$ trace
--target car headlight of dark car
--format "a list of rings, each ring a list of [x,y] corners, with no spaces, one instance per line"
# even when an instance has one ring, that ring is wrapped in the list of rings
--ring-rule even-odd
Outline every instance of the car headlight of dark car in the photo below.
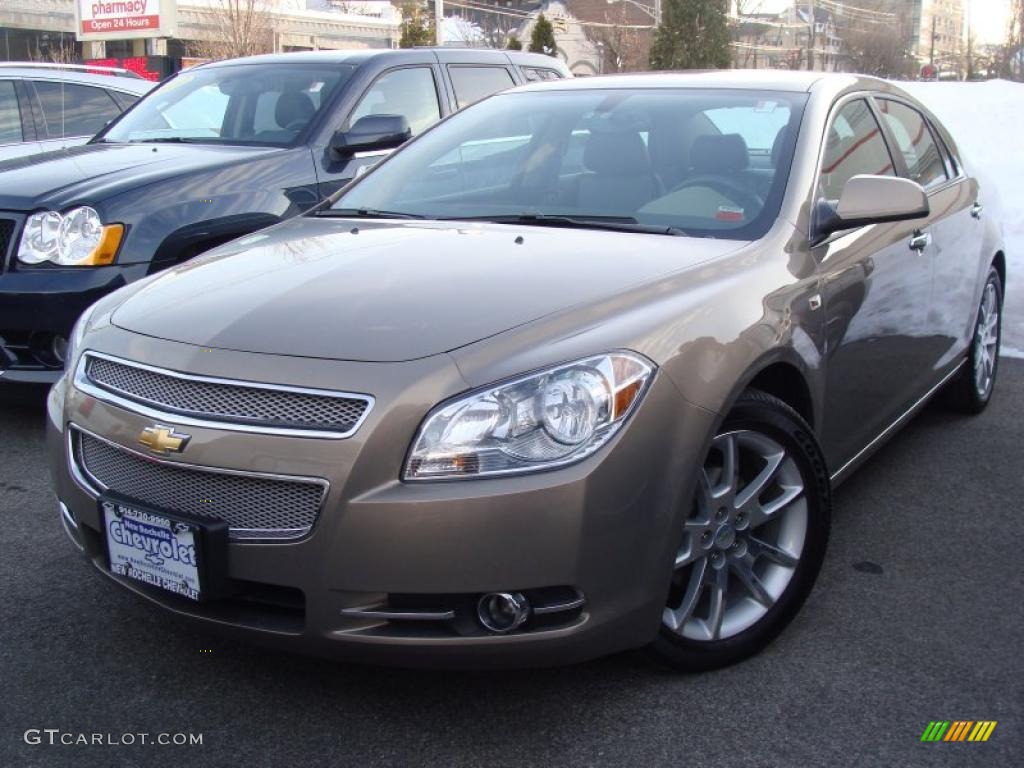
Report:
[[[123,236],[124,228],[121,224],[104,225],[97,211],[89,206],[80,206],[62,213],[51,211],[39,211],[29,216],[26,221],[19,246],[17,257],[20,262],[31,265],[47,262],[62,266],[99,266],[113,263]]]
[[[640,400],[654,371],[654,364],[635,353],[617,352],[578,360],[506,382],[485,387],[438,406],[426,418],[415,439],[404,472],[404,480],[483,477],[542,470],[574,463],[594,453],[618,431]]]

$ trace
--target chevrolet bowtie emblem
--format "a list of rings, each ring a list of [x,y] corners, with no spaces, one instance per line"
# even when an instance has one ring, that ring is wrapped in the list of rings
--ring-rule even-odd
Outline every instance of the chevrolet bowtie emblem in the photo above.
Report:
[[[173,452],[178,453],[184,450],[191,437],[186,434],[176,433],[174,428],[159,426],[145,428],[139,436],[138,442],[148,448],[151,452],[161,455],[167,455]]]

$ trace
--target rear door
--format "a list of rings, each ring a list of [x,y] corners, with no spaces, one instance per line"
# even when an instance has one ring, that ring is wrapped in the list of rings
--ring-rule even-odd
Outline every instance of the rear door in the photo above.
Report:
[[[822,306],[825,320],[826,392],[822,442],[831,468],[838,469],[887,427],[919,396],[928,381],[932,351],[927,333],[931,303],[932,268],[930,257],[909,246],[919,222],[910,221],[871,225],[837,233],[813,250],[820,266]],[[858,174],[893,175],[899,166],[888,145],[877,115],[865,95],[842,101],[833,111],[820,164],[816,198],[837,201],[848,178]]]
[[[891,143],[903,158],[903,175],[921,184],[928,195],[931,212],[928,222],[918,227],[932,239],[923,252],[930,261],[933,271],[931,306],[924,332],[929,336],[931,347],[931,362],[936,379],[962,354],[973,327],[978,253],[981,236],[980,222],[972,216],[972,207],[977,198],[977,182],[963,175],[958,160],[951,158],[938,131],[928,118],[912,104],[889,97],[876,97],[878,109],[892,139]]]

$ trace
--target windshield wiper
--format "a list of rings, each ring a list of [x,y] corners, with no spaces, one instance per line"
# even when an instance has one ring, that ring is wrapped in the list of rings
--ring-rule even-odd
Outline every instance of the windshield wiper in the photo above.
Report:
[[[687,234],[681,229],[673,226],[642,224],[632,217],[622,216],[543,214],[524,213],[513,215],[487,215],[468,217],[456,217],[452,220],[473,221],[484,221],[503,224],[518,224],[538,226],[563,227],[612,231],[646,233],[678,236]]]
[[[389,211],[367,208],[345,208],[339,209],[327,208],[317,212],[317,215],[347,218],[352,218],[356,217],[363,218],[402,219],[424,219],[431,218],[424,215],[393,211]]]
[[[210,137],[152,137],[150,138],[129,140],[128,143],[208,143],[218,141]]]

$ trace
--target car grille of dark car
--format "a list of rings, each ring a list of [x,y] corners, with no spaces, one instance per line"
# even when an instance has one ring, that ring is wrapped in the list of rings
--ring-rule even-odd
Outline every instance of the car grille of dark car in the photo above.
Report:
[[[285,478],[245,473],[228,473],[223,470],[181,466],[144,457],[73,428],[76,443],[74,459],[86,477],[98,490],[115,492],[146,507],[189,515],[219,519],[229,523],[229,537],[236,539],[289,539],[301,537],[309,532],[316,521],[326,493],[326,481],[307,478]]]
[[[97,387],[133,401],[165,411],[210,421],[244,424],[271,429],[306,430],[328,432],[343,436],[352,435],[373,402],[370,397],[272,387],[254,386],[245,382],[230,382],[155,370],[88,354],[85,375]]]
[[[11,246],[15,225],[14,219],[0,218],[0,272],[2,272],[7,258],[8,252]]]

